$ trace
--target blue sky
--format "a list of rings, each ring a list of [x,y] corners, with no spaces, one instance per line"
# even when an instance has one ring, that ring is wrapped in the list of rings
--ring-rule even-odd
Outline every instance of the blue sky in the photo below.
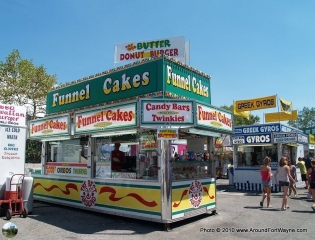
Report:
[[[293,102],[293,108],[299,110],[315,107],[313,97],[315,86],[315,1],[269,0],[262,1],[254,0],[215,0],[202,0],[198,1],[184,0],[164,0],[156,1],[134,0],[95,0],[91,1],[75,0],[27,0],[0,0],[0,60],[5,61],[6,56],[14,49],[18,49],[23,59],[32,59],[35,65],[44,65],[49,74],[56,74],[59,83],[69,82],[113,68],[114,50],[115,43],[121,43],[184,36],[186,41],[190,41],[190,66],[211,75],[211,84],[212,106],[232,105],[234,100],[242,100],[273,95]],[[263,123],[263,113],[276,112],[277,108],[250,112],[260,117]]]

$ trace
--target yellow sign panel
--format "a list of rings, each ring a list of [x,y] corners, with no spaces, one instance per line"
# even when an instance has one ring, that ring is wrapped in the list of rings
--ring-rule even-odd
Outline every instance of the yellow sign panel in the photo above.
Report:
[[[235,101],[235,111],[238,112],[250,111],[276,107],[276,95],[272,96],[270,96],[261,98],[244,100]]]
[[[296,120],[298,119],[298,115],[297,110],[293,110],[292,113],[282,112],[266,113],[265,116],[265,122],[272,122],[283,121]]]
[[[236,110],[236,105],[234,102],[234,109],[233,110],[235,115],[243,117],[249,120],[250,116],[250,111],[236,112],[235,108]]]
[[[311,144],[315,144],[315,135],[309,134],[309,143]]]

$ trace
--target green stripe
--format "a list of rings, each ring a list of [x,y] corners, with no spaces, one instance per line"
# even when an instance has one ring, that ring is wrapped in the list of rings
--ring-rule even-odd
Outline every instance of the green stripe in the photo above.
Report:
[[[189,188],[191,184],[192,183],[187,183],[189,184],[185,184],[176,186],[172,186],[172,189],[188,188]],[[204,185],[209,185],[207,184],[211,185],[214,185],[215,183],[215,181],[211,181],[202,183],[200,184]]]
[[[159,212],[155,212],[142,210],[134,209],[127,208],[114,206],[108,205],[99,204],[95,204],[96,206],[104,208],[109,208],[119,210],[123,210],[133,212],[139,213],[152,215],[161,216],[161,213]]]
[[[109,205],[99,204],[95,204],[95,206],[103,208],[108,208],[112,209],[121,210],[138,213],[147,214],[152,215],[161,216],[161,214],[160,212],[156,212],[141,210],[126,208],[122,207],[118,207]],[[44,197],[53,199],[57,200],[61,200],[69,202],[81,204],[83,205],[81,201],[71,199],[61,198],[62,197],[49,196],[41,194],[34,193],[34,196],[40,197]],[[60,202],[56,203],[59,204],[59,203]],[[75,207],[77,206],[72,206]]]
[[[172,216],[183,213],[190,211],[196,210],[199,208],[195,209],[197,208],[188,208],[183,210],[172,212]],[[216,202],[212,202],[214,203],[209,203],[201,206],[201,208],[211,206],[216,205]]]
[[[159,190],[162,188],[159,186],[148,186],[136,184],[132,184],[114,183],[109,183],[93,181],[96,184],[102,186],[114,186],[123,187],[136,188],[151,189],[155,189]],[[81,183],[86,180],[88,179],[82,179],[82,181],[70,179],[51,178],[49,178],[33,177],[38,181],[43,180],[47,181],[51,181],[70,182],[83,184]]]

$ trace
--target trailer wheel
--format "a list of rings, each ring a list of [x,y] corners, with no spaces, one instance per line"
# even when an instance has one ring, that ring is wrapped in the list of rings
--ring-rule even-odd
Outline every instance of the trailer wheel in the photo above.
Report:
[[[28,215],[28,211],[25,207],[23,211],[23,218],[26,218]]]
[[[6,219],[9,220],[11,219],[12,215],[12,210],[10,209],[9,208],[6,212]]]

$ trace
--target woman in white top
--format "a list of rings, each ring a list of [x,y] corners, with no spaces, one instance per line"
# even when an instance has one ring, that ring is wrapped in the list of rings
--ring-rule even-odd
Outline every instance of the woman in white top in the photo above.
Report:
[[[290,173],[290,168],[287,164],[287,159],[286,157],[282,157],[279,162],[279,166],[275,174],[274,173],[276,185],[277,184],[279,179],[279,186],[283,188],[283,198],[281,210],[285,210],[289,207],[287,203],[288,194],[287,194],[290,183],[290,179],[293,183],[295,183],[295,179],[293,179]]]

